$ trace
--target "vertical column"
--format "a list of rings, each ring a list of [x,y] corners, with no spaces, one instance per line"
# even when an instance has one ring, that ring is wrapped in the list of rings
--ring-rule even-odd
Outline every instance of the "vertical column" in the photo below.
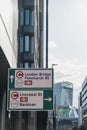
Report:
[[[16,124],[15,129],[16,130],[22,130],[23,126],[22,122],[23,122],[22,114],[21,110],[20,112],[17,112]]]
[[[2,108],[1,113],[1,130],[5,130],[5,116],[6,104],[6,92],[5,90],[2,98],[2,105],[1,110]]]
[[[26,130],[36,130],[36,119],[37,115],[36,111],[30,111],[32,112],[28,112],[28,129]]]

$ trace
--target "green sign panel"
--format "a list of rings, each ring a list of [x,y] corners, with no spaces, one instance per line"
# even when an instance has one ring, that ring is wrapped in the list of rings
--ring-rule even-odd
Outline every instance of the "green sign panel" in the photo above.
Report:
[[[24,88],[42,88],[40,89],[45,88],[52,89],[53,87],[53,69],[9,69],[8,74],[8,89],[22,88],[26,89]]]
[[[47,68],[49,69],[9,69],[8,72],[8,101],[7,105],[8,105],[7,109],[10,111],[18,111],[23,110],[21,111],[40,110],[53,110],[53,69],[49,68],[51,69]]]
[[[20,90],[14,89],[16,90],[9,90],[8,93],[8,108],[9,112],[10,110],[12,111],[21,110],[25,111],[30,110],[53,110],[53,91],[52,89],[48,90]]]

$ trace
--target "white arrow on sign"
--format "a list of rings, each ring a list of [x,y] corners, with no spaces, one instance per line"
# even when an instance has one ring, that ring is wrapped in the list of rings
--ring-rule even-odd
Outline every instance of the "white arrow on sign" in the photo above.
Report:
[[[52,98],[51,97],[43,99],[46,100],[50,102],[52,101]]]
[[[11,83],[13,82],[14,76],[12,74],[11,77],[10,75]]]

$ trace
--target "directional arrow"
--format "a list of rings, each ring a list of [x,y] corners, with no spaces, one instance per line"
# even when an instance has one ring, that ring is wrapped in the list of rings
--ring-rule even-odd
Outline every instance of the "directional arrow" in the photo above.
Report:
[[[11,82],[12,83],[14,79],[14,76],[12,75],[10,76]]]
[[[50,102],[52,101],[52,98],[51,97],[43,99],[46,100]]]

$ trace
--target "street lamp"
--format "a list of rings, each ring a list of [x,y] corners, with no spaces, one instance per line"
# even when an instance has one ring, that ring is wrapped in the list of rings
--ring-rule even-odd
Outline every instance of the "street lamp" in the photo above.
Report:
[[[55,66],[59,65],[57,64],[52,64],[52,68]]]
[[[56,96],[55,94],[54,101],[55,101],[54,104],[53,117],[53,129],[56,130]],[[57,64],[52,64],[52,68],[55,66],[57,66]],[[53,88],[54,90],[54,85]],[[53,82],[53,84],[54,84],[54,83]]]

